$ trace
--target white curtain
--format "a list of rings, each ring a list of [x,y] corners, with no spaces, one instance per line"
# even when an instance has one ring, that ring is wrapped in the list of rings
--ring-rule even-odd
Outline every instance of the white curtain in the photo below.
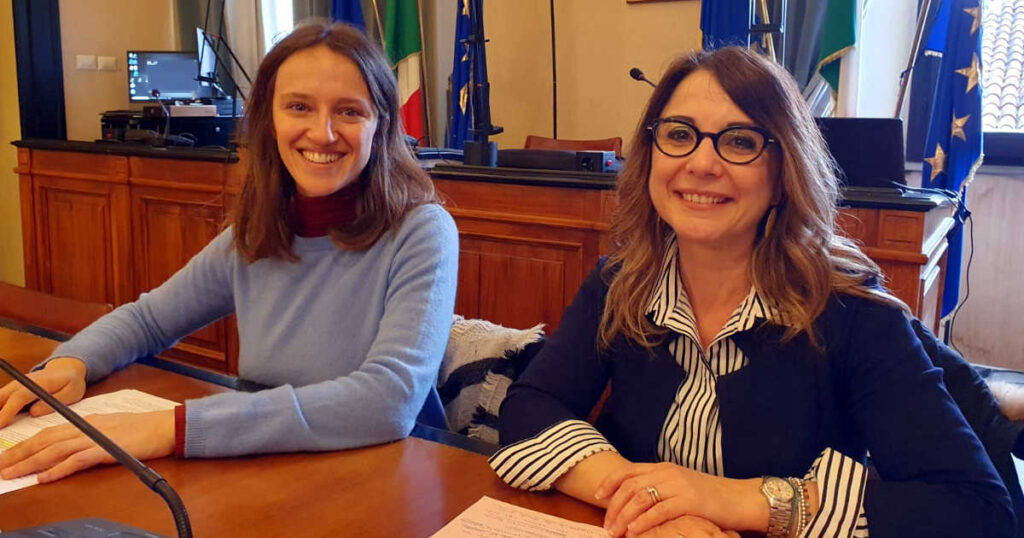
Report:
[[[242,68],[253,79],[259,64],[265,53],[264,29],[262,19],[262,3],[268,0],[224,0],[226,34],[229,38],[229,44],[237,57],[238,65],[233,66],[232,73],[241,91],[248,97],[251,85],[242,74]]]

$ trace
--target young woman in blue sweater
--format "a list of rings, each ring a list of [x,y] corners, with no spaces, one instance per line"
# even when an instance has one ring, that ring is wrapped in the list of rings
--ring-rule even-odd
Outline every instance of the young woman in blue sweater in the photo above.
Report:
[[[403,140],[396,82],[385,56],[364,34],[346,25],[303,25],[276,45],[261,62],[246,110],[242,163],[248,175],[229,226],[164,284],[115,310],[61,345],[31,376],[65,403],[80,400],[87,386],[138,358],[158,353],[193,331],[233,312],[237,316],[240,347],[238,369],[241,378],[274,387],[256,393],[225,393],[186,402],[173,411],[95,416],[93,423],[141,460],[177,454],[184,457],[216,457],[273,452],[335,450],[386,442],[407,436],[432,392],[451,322],[456,286],[458,243],[454,221],[439,205],[430,179],[418,166]],[[35,472],[44,483],[110,460],[104,451],[69,427],[53,427],[0,454],[0,476],[7,479]],[[48,411],[23,388],[13,383],[0,389],[0,428],[27,404],[35,415]]]
[[[932,364],[912,329],[903,303],[878,286],[883,275],[876,264],[836,231],[838,187],[832,161],[794,81],[780,65],[745,49],[730,48],[678,58],[661,77],[635,133],[626,166],[618,180],[618,211],[612,222],[613,251],[587,278],[554,334],[509,391],[499,416],[502,449],[490,459],[495,470],[510,486],[533,490],[555,489],[607,509],[605,524],[612,536],[719,538],[749,531],[773,537],[1008,537],[1014,522],[1007,493],[983,448],[944,387],[942,372]],[[609,394],[594,425],[585,421],[608,386]],[[868,452],[877,474],[867,471]]]

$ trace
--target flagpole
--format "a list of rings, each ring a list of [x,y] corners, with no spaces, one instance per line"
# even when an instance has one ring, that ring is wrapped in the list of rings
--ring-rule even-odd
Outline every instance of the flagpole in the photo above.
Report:
[[[900,76],[900,85],[896,107],[893,117],[900,118],[906,91],[912,71],[916,63],[917,56],[919,52],[925,26],[930,8],[931,0],[924,0],[921,6],[917,23],[916,32],[908,60],[906,68]]]
[[[773,36],[770,32],[767,32],[762,35],[762,44],[767,44],[766,49],[773,60],[781,63],[781,61],[776,55]],[[759,5],[762,25],[767,26],[771,24],[767,4],[767,0],[760,0],[757,2]]]
[[[430,104],[428,86],[428,77],[426,76],[429,71],[424,37],[425,31],[423,12],[421,0],[417,0],[417,8],[419,20],[420,32],[421,57],[420,66],[420,77],[423,108],[426,124],[424,130],[422,142],[427,146],[432,146],[431,141],[431,121]]]
[[[372,0],[372,5],[374,16],[378,31],[378,35],[380,42],[382,48],[386,49],[386,45],[384,31],[385,31],[381,21],[377,0]]]

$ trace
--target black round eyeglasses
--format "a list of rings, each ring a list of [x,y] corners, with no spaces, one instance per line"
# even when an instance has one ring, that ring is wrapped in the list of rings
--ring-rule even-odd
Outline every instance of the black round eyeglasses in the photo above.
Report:
[[[675,118],[660,118],[651,122],[647,128],[656,147],[664,154],[671,157],[684,157],[693,153],[699,146],[705,137],[710,138],[717,154],[724,160],[733,164],[747,164],[757,159],[771,143],[777,142],[768,131],[755,126],[733,126],[716,133],[702,132],[692,124],[684,120]]]

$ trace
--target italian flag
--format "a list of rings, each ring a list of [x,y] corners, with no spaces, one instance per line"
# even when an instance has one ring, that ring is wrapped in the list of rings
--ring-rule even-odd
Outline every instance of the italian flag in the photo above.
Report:
[[[385,24],[385,45],[387,54],[394,64],[397,74],[401,119],[407,134],[421,140],[425,137],[423,100],[421,70],[422,47],[417,0],[388,0],[386,5]]]

